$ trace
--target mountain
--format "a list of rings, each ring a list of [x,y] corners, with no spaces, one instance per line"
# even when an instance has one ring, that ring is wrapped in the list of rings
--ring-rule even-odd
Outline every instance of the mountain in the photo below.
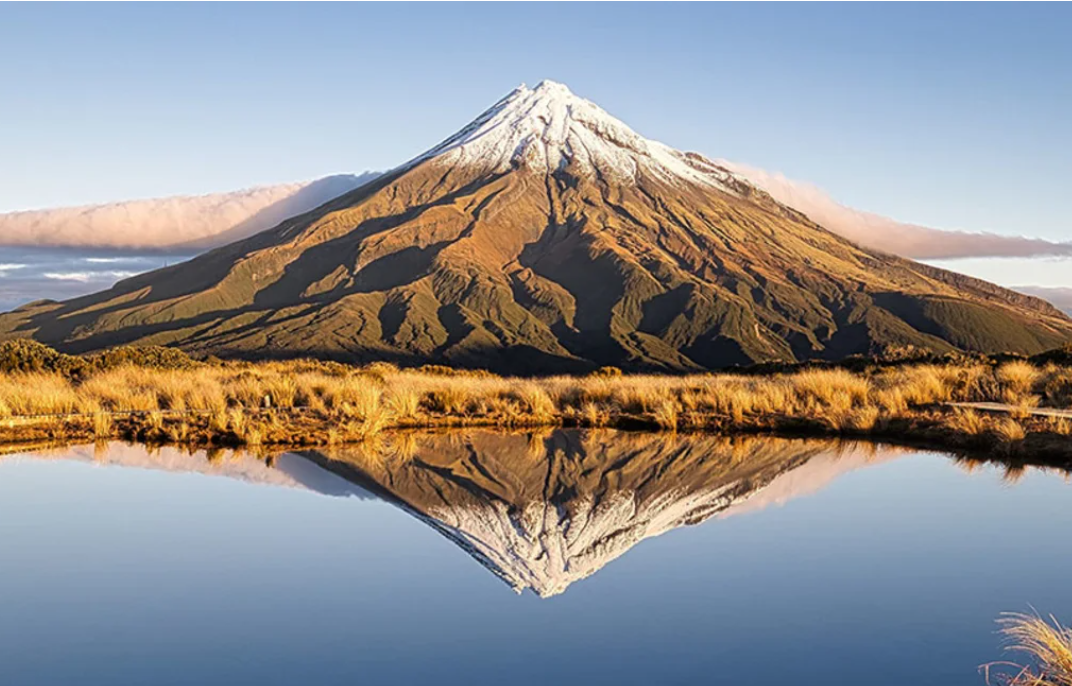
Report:
[[[562,85],[546,81],[535,88],[519,87],[449,139],[417,158],[307,213],[290,218],[277,226],[184,263],[122,281],[108,291],[60,303],[37,302],[0,317],[0,337],[29,336],[66,350],[83,351],[126,343],[177,345],[196,353],[249,357],[309,355],[357,361],[387,359],[408,363],[441,362],[515,372],[579,371],[606,364],[637,370],[699,370],[760,361],[835,358],[906,344],[930,349],[1037,352],[1072,339],[1072,321],[1046,302],[981,281],[860,247],[820,226],[709,159],[648,140]]]
[[[359,175],[335,175],[308,182],[256,187],[233,192],[137,200],[109,204],[16,212],[0,214],[0,243],[7,245],[82,247],[95,248],[191,250],[220,245],[247,237],[276,225],[289,217],[306,212],[375,178],[377,173],[367,172]]]
[[[1072,288],[1049,287],[1035,286],[1025,286],[1014,289],[1020,292],[1036,297],[1041,298],[1049,302],[1066,313],[1072,316]]]

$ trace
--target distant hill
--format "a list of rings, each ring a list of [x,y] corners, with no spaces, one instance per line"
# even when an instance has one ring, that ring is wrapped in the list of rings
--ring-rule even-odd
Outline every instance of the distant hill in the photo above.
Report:
[[[534,89],[519,87],[443,143],[392,172],[277,226],[184,263],[125,280],[108,291],[61,303],[39,302],[0,317],[0,336],[32,337],[67,350],[90,350],[122,343],[177,345],[192,352],[249,357],[309,355],[359,361],[439,362],[517,372],[551,372],[613,365],[635,370],[701,370],[760,361],[832,358],[908,345],[940,351],[959,350],[1037,352],[1072,340],[1072,321],[1048,303],[985,282],[861,247],[824,229],[726,168],[694,153],[684,153],[644,138],[559,83],[544,82]]]

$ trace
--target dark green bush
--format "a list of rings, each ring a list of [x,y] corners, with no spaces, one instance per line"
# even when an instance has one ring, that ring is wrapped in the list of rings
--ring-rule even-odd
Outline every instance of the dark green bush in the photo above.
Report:
[[[620,368],[612,366],[604,366],[592,372],[589,376],[596,377],[617,378],[622,376],[623,372]]]
[[[81,378],[92,372],[106,370],[128,365],[158,369],[186,369],[200,364],[179,349],[156,346],[135,347],[127,346],[108,349],[101,352],[83,356],[70,355],[59,352],[44,344],[27,339],[0,342],[0,373],[17,373],[40,372],[57,373],[75,379]]]
[[[147,367],[157,369],[185,369],[193,367],[199,364],[187,354],[179,349],[159,346],[147,346],[141,347],[124,346],[109,349],[88,356],[84,359],[95,370],[102,370],[111,369],[122,366],[132,366]]]
[[[1072,343],[1062,347],[1039,354],[1031,358],[1031,361],[1038,364],[1052,363],[1067,366],[1072,366]]]
[[[25,339],[0,342],[0,373],[33,372],[48,372],[59,373],[69,376],[79,376],[85,372],[88,365],[85,359],[61,353],[39,342]]]

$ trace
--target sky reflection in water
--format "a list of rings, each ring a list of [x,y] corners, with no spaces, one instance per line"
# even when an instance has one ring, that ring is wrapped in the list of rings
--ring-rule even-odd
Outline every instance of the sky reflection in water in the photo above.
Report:
[[[1069,484],[1059,475],[1030,471],[1012,485],[992,466],[969,472],[948,458],[930,454],[842,451],[796,442],[738,444],[557,434],[531,439],[477,434],[467,439],[430,439],[389,458],[344,452],[279,457],[270,468],[252,457],[185,455],[170,449],[151,457],[138,447],[74,448],[58,456],[0,457],[0,684],[57,684],[502,684],[641,684],[752,683],[981,684],[980,663],[1003,658],[993,622],[999,612],[1029,607],[1072,618],[1072,551],[1064,542],[1072,525]],[[528,546],[537,544],[590,570],[543,599],[532,592],[562,565]],[[563,512],[584,523],[590,539],[561,530]],[[510,590],[518,579],[533,586],[519,596]],[[502,512],[514,531],[495,527]]]

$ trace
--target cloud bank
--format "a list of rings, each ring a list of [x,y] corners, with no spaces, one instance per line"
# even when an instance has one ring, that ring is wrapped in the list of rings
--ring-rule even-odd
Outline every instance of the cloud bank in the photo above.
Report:
[[[902,222],[842,205],[821,189],[811,184],[786,178],[781,174],[719,159],[716,163],[736,173],[771,195],[775,200],[802,212],[827,229],[866,247],[915,259],[953,259],[975,257],[1015,257],[1072,256],[1072,243],[1059,243],[1033,238],[1004,236],[996,234],[941,230]]]
[[[378,174],[366,173],[359,175],[337,175],[308,182],[259,187],[234,192],[130,201],[102,205],[29,211],[0,214],[0,245],[17,246],[102,248],[135,250],[185,248],[203,249],[241,239],[274,226],[286,219],[310,210],[375,178]]]

